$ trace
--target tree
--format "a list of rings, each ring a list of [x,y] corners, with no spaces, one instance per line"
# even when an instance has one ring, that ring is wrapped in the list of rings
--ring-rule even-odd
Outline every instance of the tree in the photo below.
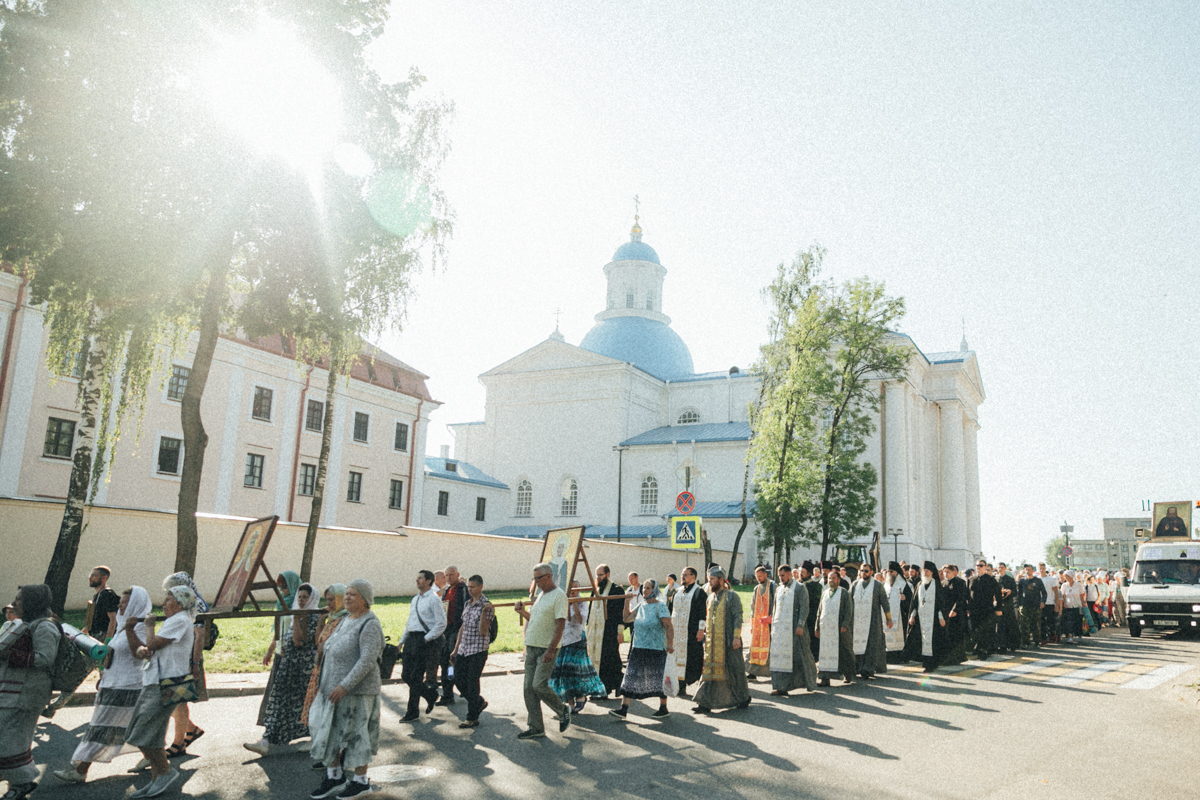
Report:
[[[229,321],[235,292],[254,294],[274,244],[301,234],[292,224],[298,219],[320,223],[326,217],[306,212],[313,185],[290,164],[265,152],[224,122],[205,90],[219,43],[253,34],[265,14],[288,25],[334,79],[343,102],[343,142],[374,156],[377,176],[404,168],[412,193],[428,211],[418,228],[398,236],[403,247],[366,243],[369,253],[326,240],[319,244],[347,258],[323,278],[327,287],[377,268],[385,259],[393,268],[375,287],[397,288],[397,273],[406,290],[382,299],[349,285],[345,296],[365,309],[359,320],[393,319],[406,298],[407,273],[421,264],[419,247],[432,241],[436,259],[451,223],[443,197],[426,178],[445,152],[439,145],[445,105],[414,102],[409,96],[422,80],[416,72],[401,84],[385,84],[364,60],[363,49],[382,33],[389,6],[381,0],[300,0],[246,4],[209,0],[152,9],[132,0],[49,0],[43,3],[11,2],[0,7],[0,128],[4,158],[0,170],[0,251],[33,280],[34,297],[49,302],[53,359],[64,360],[66,349],[54,356],[58,319],[85,320],[74,341],[99,342],[99,353],[123,353],[130,391],[117,393],[121,404],[136,400],[156,362],[196,326],[200,336],[181,408],[185,455],[180,486],[176,570],[193,571],[196,557],[196,512],[207,437],[199,409],[218,336]],[[377,190],[372,215],[394,226],[397,207],[411,213],[414,204],[392,203]],[[69,576],[82,527],[73,523],[68,539],[54,569]],[[329,174],[333,154],[325,151],[318,166]],[[69,502],[64,519],[81,515]],[[94,418],[109,419],[101,407]]]
[[[1063,569],[1069,567],[1062,553],[1063,548],[1067,546],[1067,542],[1066,535],[1060,535],[1049,540],[1045,546],[1045,561],[1048,567]]]
[[[758,519],[766,540],[777,553],[801,543],[820,543],[822,560],[831,545],[868,535],[875,520],[877,474],[874,466],[860,460],[875,429],[874,416],[878,409],[877,381],[903,379],[908,355],[902,348],[890,343],[890,330],[904,313],[903,299],[887,297],[883,285],[862,277],[839,286],[816,282],[825,250],[815,247],[798,255],[790,265],[780,264],[776,279],[764,293],[771,305],[770,336],[754,369],[762,382],[762,403],[752,420],[753,438],[749,456],[757,462]]]

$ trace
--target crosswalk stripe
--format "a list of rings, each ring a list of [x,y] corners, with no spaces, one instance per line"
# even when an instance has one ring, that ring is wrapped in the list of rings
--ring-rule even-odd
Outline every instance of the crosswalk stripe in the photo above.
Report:
[[[1075,685],[1121,668],[1128,662],[1100,662],[1051,679],[1046,682],[1052,685],[1065,686]]]
[[[1013,660],[1017,656],[1006,656],[993,661],[983,661],[972,659],[960,664],[946,667],[939,669],[939,672],[950,674],[962,673],[973,670],[987,671],[992,667],[998,666],[1006,662]]]
[[[1001,681],[1034,672],[1063,663],[1062,659],[1039,659],[1033,661],[1017,665],[1003,670],[980,676],[981,680]]]
[[[1158,668],[1120,686],[1119,688],[1140,690],[1151,689],[1193,668],[1196,665],[1184,664],[1169,664]]]

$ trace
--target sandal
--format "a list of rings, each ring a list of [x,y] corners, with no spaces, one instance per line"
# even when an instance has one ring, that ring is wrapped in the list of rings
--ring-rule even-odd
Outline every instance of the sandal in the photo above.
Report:
[[[185,733],[183,745],[185,747],[189,746],[205,734],[205,731],[195,726],[192,731]]]
[[[182,755],[186,755],[186,744],[173,744],[164,752],[168,758],[173,758]]]

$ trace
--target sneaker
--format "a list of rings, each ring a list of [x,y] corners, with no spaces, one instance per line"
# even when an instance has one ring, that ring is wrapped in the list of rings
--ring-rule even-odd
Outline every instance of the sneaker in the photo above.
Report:
[[[489,704],[488,705],[488,700],[480,698],[482,699],[482,704],[480,708],[480,712],[487,709]]]
[[[519,732],[516,738],[520,740],[528,740],[545,737],[545,731],[535,731],[531,729],[527,729]]]
[[[564,708],[559,718],[559,729],[560,733],[565,732],[570,727],[572,714],[571,706],[564,704]]]
[[[317,761],[312,763],[311,769],[315,771],[319,771],[324,772],[326,769],[326,765],[319,761]]]
[[[609,711],[608,713],[620,719],[625,720],[628,715],[628,706],[622,706],[620,707]]]
[[[461,729],[473,728],[478,727],[480,723],[478,719],[472,720],[467,719],[460,723],[458,727]]]
[[[585,696],[577,701],[574,705],[572,709],[572,714],[577,714],[581,712],[584,708],[587,702],[587,697]]]
[[[336,779],[327,777],[326,776],[322,782],[309,796],[312,800],[321,800],[331,796],[346,787],[347,780],[344,776]]]
[[[449,706],[453,705],[456,701],[453,696],[444,695],[434,702],[436,706]]]
[[[150,763],[148,759],[143,758],[127,771],[130,773],[137,773],[150,768]]]
[[[266,756],[270,753],[271,745],[267,740],[264,739],[256,742],[245,743],[243,747],[248,750],[262,756]]]
[[[361,783],[354,780],[350,780],[344,789],[338,796],[340,798],[352,798],[372,793],[376,789],[369,783]]]
[[[651,716],[654,718],[664,718],[668,717],[670,712],[666,707],[660,706]]]
[[[172,771],[153,780],[149,786],[147,793],[143,796],[149,798],[156,797],[166,792],[175,781],[179,778],[180,773],[177,769]]]
[[[68,767],[51,773],[58,779],[68,783],[83,784],[86,780],[86,776],[80,773],[73,767]]]
[[[8,791],[3,796],[3,800],[23,800],[31,794],[37,787],[39,783],[33,782],[19,784],[14,784],[10,783]]]
[[[141,788],[134,791],[129,794],[129,798],[142,798],[146,797],[154,785],[154,778],[151,781]],[[3,800],[9,800],[7,794]]]

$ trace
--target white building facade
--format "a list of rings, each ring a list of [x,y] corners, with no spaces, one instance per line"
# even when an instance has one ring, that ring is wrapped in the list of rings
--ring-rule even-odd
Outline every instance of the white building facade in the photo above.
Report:
[[[721,372],[695,373],[691,354],[662,311],[666,271],[635,221],[631,236],[604,268],[608,283],[606,307],[596,315],[596,325],[576,347],[556,330],[548,339],[481,375],[486,392],[484,420],[449,426],[455,438],[455,458],[509,488],[485,531],[516,536],[541,536],[547,528],[586,524],[590,535],[667,545],[665,515],[672,514],[676,495],[686,489],[694,494],[712,546],[731,550],[742,521],[743,489],[750,432],[747,412],[757,393],[757,379],[736,367]],[[958,351],[926,355],[905,335],[895,338],[912,352],[906,378],[880,382],[881,402],[877,429],[864,456],[878,468],[876,530],[900,534],[883,540],[885,557],[964,564],[981,552],[977,434],[984,393],[976,356],[963,342]],[[747,501],[750,514],[740,548],[750,569],[759,558],[752,494]],[[816,556],[802,551],[792,558]]]

